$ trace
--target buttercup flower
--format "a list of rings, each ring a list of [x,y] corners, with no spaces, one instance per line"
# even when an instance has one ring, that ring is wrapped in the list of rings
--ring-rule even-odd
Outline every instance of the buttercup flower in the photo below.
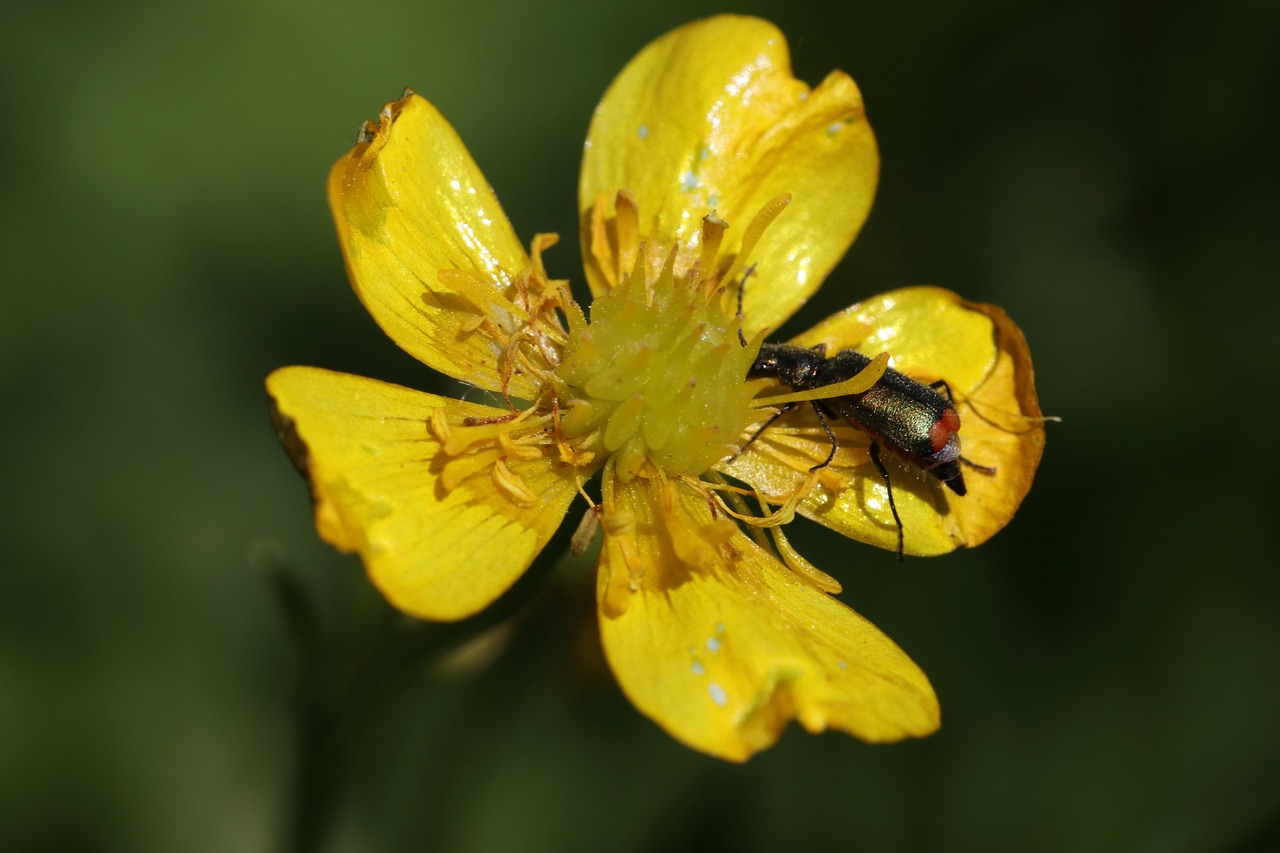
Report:
[[[614,80],[591,122],[578,191],[585,273],[594,301],[584,310],[563,282],[548,277],[542,254],[556,239],[539,235],[526,254],[485,180],[452,128],[424,98],[409,92],[364,126],[356,147],[332,168],[329,196],[348,270],[358,296],[391,339],[434,370],[495,393],[500,407],[451,399],[320,368],[287,367],[269,377],[278,429],[312,486],[318,533],[337,548],[358,553],[377,587],[397,608],[425,619],[458,620],[485,608],[531,565],[586,484],[600,473],[600,501],[591,511],[604,531],[597,580],[601,643],[622,689],[652,719],[689,747],[736,761],[772,744],[791,718],[812,732],[835,727],[869,741],[889,741],[934,732],[940,720],[936,698],[923,672],[878,629],[832,596],[840,585],[793,551],[781,529],[797,512],[850,536],[891,550],[899,547],[889,488],[870,457],[868,437],[852,425],[832,422],[837,446],[806,403],[759,431],[777,408],[798,396],[768,379],[746,379],[767,331],[791,315],[816,289],[855,237],[869,211],[879,169],[859,90],[846,74],[834,72],[813,90],[792,77],[782,34],[764,20],[727,16],[689,24],[651,43]],[[970,473],[963,498],[918,466],[885,452],[906,554],[934,554],[978,544],[1006,524],[1029,488],[1044,440],[1023,336],[1001,310],[935,288],[909,288],[871,298],[821,323],[792,342],[889,356],[894,368],[924,383],[944,379],[962,423],[965,456],[994,471]],[[880,376],[886,357],[841,387],[798,395],[803,399],[858,391]]]

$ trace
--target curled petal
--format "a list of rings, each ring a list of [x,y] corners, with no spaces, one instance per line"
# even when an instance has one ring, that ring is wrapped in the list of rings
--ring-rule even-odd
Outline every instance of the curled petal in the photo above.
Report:
[[[942,288],[914,287],[886,293],[835,314],[791,342],[808,348],[825,343],[830,354],[849,347],[869,355],[888,350],[895,369],[925,383],[944,379],[960,416],[961,453],[975,465],[996,469],[992,474],[963,465],[967,494],[960,497],[917,466],[888,452],[880,455],[889,472],[907,554],[930,555],[983,543],[1010,521],[1029,489],[1044,448],[1044,430],[1029,353],[1022,332],[999,307],[969,302]],[[834,460],[799,507],[801,513],[852,538],[888,549],[897,549],[897,531],[888,502],[888,491],[868,454],[868,436],[848,425],[835,425],[839,448]],[[792,492],[830,451],[830,440],[806,406],[773,425],[723,470],[773,496]]]
[[[328,194],[350,280],[364,305],[381,327],[400,347],[431,367],[460,380],[492,390],[501,390],[502,340],[518,327],[522,311],[517,276],[531,264],[491,189],[449,122],[424,98],[409,92],[404,99],[386,105],[380,116],[380,127],[367,124],[359,143],[333,166],[328,183]],[[521,397],[532,397],[533,383],[517,373],[506,388]]]
[[[875,742],[929,734],[939,726],[937,700],[924,674],[887,636],[848,607],[801,579],[725,520],[714,520],[704,495],[688,487],[661,489],[639,477],[628,486],[606,491],[605,536],[598,581],[602,641],[608,660],[624,692],[637,707],[677,739],[708,754],[739,761],[773,744],[791,718],[813,733],[832,727]]]
[[[753,261],[757,268],[745,295],[746,336],[784,321],[809,297],[848,248],[869,212],[878,176],[878,155],[858,88],[844,72],[833,72],[814,90],[792,76],[785,37],[771,24],[760,19],[725,15],[686,25],[650,43],[629,63],[607,91],[593,118],[584,154],[579,193],[580,225],[588,278],[595,294],[616,283],[618,269],[600,249],[598,198],[613,199],[619,190],[628,190],[640,219],[632,228],[630,202],[618,211],[613,234],[624,241],[630,230],[650,246],[649,258],[665,258],[672,245],[679,245],[684,268],[701,256],[703,217],[712,213],[730,224],[719,251],[726,264],[733,262],[758,211],[778,214],[749,257],[735,261],[734,276]],[[774,209],[787,193],[792,201],[783,211]]]
[[[470,456],[445,454],[429,423],[437,410],[452,422],[507,414],[489,407],[456,401],[365,378],[306,367],[290,367],[275,371],[267,380],[277,427],[292,458],[310,481],[320,537],[342,551],[359,553],[371,578],[392,604],[413,615],[434,620],[457,620],[479,611],[505,591],[526,569],[557,528],[577,490],[572,474],[546,454],[500,461],[496,449],[487,460],[481,450]]]

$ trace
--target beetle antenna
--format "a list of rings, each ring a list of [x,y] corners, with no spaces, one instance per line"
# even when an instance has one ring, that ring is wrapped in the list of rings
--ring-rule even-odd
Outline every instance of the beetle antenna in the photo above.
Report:
[[[738,456],[743,452],[769,427],[775,422],[793,410],[800,403],[796,402],[792,402],[784,405],[763,424],[741,448],[738,453]]]
[[[745,348],[747,345],[743,330],[744,314],[743,309],[745,286],[747,279],[755,272],[757,262],[751,265],[743,274],[740,280],[737,297],[737,317],[739,321],[738,336],[741,346]]]

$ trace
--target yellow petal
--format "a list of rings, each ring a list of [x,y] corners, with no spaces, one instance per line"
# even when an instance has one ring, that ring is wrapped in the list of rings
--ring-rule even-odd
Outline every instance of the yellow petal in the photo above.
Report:
[[[643,48],[612,84],[594,115],[583,160],[579,195],[581,234],[589,283],[597,294],[616,281],[617,271],[606,269],[592,250],[592,215],[598,194],[612,200],[619,189],[628,189],[638,205],[640,238],[650,244],[648,256],[662,262],[674,242],[680,245],[685,268],[699,256],[703,216],[713,212],[730,224],[719,255],[733,258],[755,214],[783,193],[791,193],[792,202],[769,227],[746,263],[758,263],[745,295],[746,336],[762,328],[778,326],[808,298],[849,246],[868,215],[878,176],[878,154],[856,85],[844,72],[833,72],[814,90],[792,77],[785,38],[771,23],[750,17],[720,16],[681,27]]]
[[[737,762],[772,744],[793,717],[810,733],[834,728],[876,743],[929,734],[939,726],[937,700],[925,675],[887,636],[845,605],[802,580],[739,531],[727,533],[712,519],[705,496],[687,487],[671,489],[665,500],[653,483],[638,478],[606,499],[604,524],[606,532],[598,579],[602,641],[608,660],[624,692],[637,707],[677,739],[695,749]]]
[[[959,434],[963,457],[977,465],[996,468],[993,475],[962,466],[967,495],[959,496],[914,464],[887,452],[880,454],[891,478],[894,499],[903,525],[905,554],[928,555],[979,545],[1008,523],[1028,491],[1044,447],[1044,432],[1029,353],[1023,335],[1003,311],[994,306],[968,302],[941,288],[914,287],[883,294],[832,316],[791,342],[806,347],[825,344],[830,354],[849,347],[869,355],[890,352],[894,368],[922,382],[946,380],[961,419]],[[800,512],[857,540],[896,550],[897,530],[888,503],[888,491],[870,459],[866,435],[846,425],[836,425],[839,452],[813,492],[800,505]],[[792,491],[830,451],[830,441],[807,406],[769,427],[739,458],[725,466],[725,472],[752,484],[771,497]]]
[[[491,390],[501,390],[500,366],[504,351],[482,325],[486,320],[508,334],[517,326],[515,276],[531,264],[492,191],[451,125],[423,98],[412,93],[384,107],[376,133],[368,123],[361,142],[335,164],[329,176],[328,194],[350,280],[367,310],[397,344],[424,363],[455,378]],[[532,397],[533,384],[517,374],[507,389],[518,396]]]
[[[311,482],[317,528],[322,538],[342,551],[359,553],[372,580],[394,606],[418,617],[454,621],[477,612],[499,596],[523,573],[560,524],[576,489],[572,475],[546,455],[528,460],[508,458],[499,476],[492,465],[478,467],[447,489],[442,479],[444,465],[461,458],[446,456],[428,424],[434,411],[442,409],[450,422],[506,414],[489,407],[456,401],[365,378],[306,367],[289,367],[273,372],[266,382],[286,446]],[[526,502],[502,480],[513,476],[538,497]]]

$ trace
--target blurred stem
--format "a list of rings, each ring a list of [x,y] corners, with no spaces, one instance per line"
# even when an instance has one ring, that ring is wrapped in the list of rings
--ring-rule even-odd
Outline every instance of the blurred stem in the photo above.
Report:
[[[412,621],[387,607],[384,612],[391,617],[390,627],[367,654],[344,668],[343,653],[351,651],[344,642],[324,642],[310,597],[284,565],[273,566],[271,582],[285,616],[299,640],[300,668],[294,711],[296,739],[283,853],[310,853],[324,849],[331,824],[335,795],[341,786],[341,746],[357,719],[394,695],[394,689],[434,660],[523,611],[543,587],[552,568],[568,550],[573,524],[563,523],[529,569],[509,591],[482,612],[464,622],[445,624]]]

